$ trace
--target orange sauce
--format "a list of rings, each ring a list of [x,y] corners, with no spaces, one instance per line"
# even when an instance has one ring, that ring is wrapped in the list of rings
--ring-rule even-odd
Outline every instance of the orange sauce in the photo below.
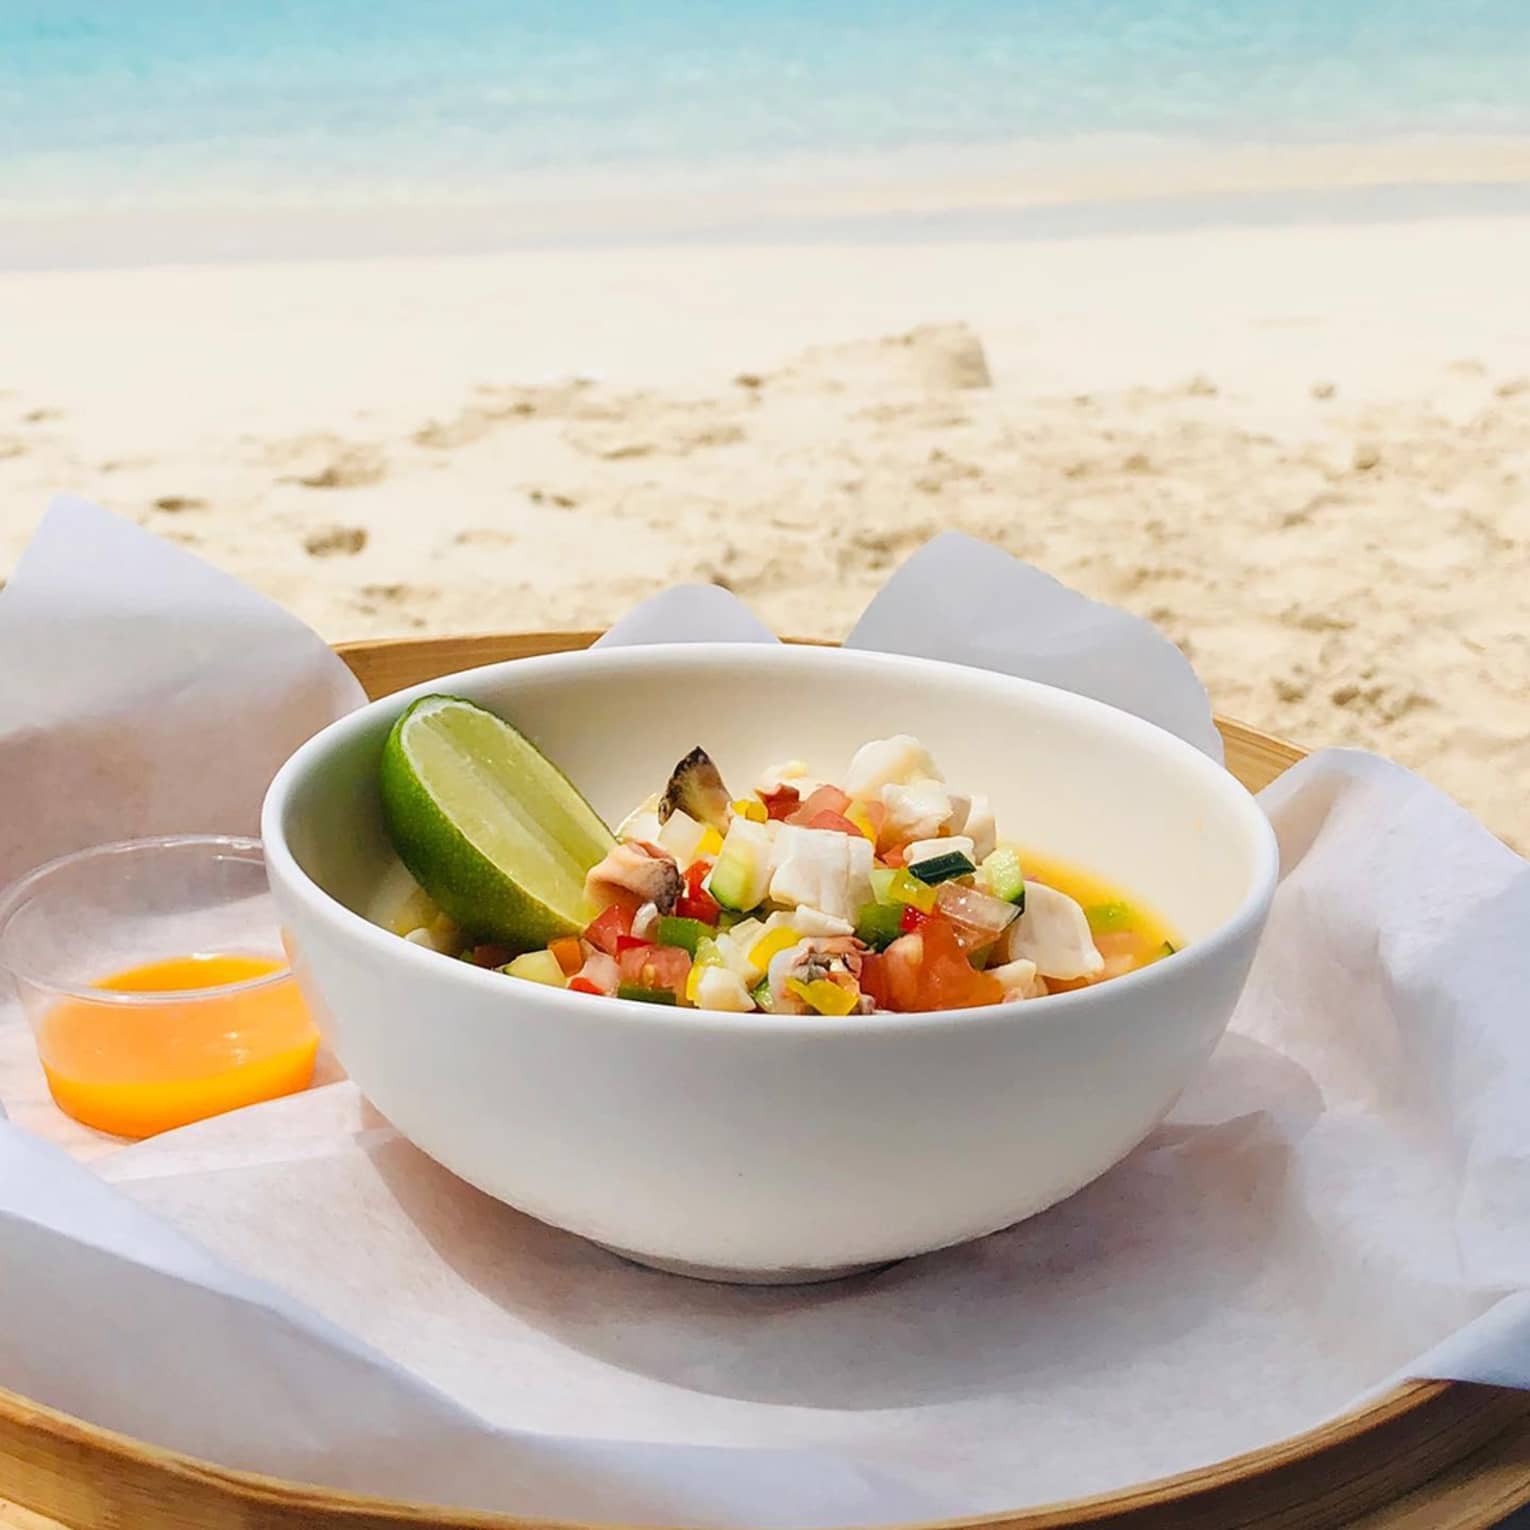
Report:
[[[78,998],[61,1000],[43,1019],[38,1036],[39,1053],[53,1098],[72,1118],[106,1132],[139,1138],[305,1088],[311,1081],[319,1038],[292,977],[247,988],[235,987],[284,969],[279,958],[237,954],[177,956],[113,974],[92,985],[107,992],[167,995],[163,1002],[116,1003]]]

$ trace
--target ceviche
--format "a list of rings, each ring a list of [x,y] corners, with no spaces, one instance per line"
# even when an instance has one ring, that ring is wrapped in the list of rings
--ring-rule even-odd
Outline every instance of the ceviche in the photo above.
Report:
[[[560,801],[556,848],[574,844],[583,859],[582,910],[547,895],[530,925],[523,923],[524,890],[503,920],[477,916],[484,875],[453,871],[466,857],[427,857],[394,806],[389,815],[402,856],[423,886],[392,923],[409,940],[518,978],[590,995],[720,1011],[847,1017],[885,1011],[935,1011],[1033,999],[1117,977],[1174,954],[1176,938],[1151,911],[1086,873],[1028,853],[1001,835],[987,796],[946,781],[930,751],[915,737],[900,735],[868,742],[856,751],[836,783],[814,778],[802,760],[771,765],[741,794],[730,789],[707,751],[696,747],[675,765],[663,789],[639,805],[611,836],[579,798],[587,823]],[[523,837],[541,832],[536,822],[514,826]],[[507,860],[517,842],[506,828]]]

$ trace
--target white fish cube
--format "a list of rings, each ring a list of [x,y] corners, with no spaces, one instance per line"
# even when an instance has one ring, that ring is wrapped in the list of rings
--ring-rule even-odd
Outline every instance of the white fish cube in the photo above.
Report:
[[[984,794],[975,794],[971,797],[969,810],[960,831],[972,840],[974,860],[981,861],[994,851],[997,844],[995,819],[988,797]]]
[[[951,806],[949,797],[942,783],[928,779],[908,785],[888,784],[881,787],[881,797],[886,813],[880,837],[885,844],[935,837],[950,815]]]
[[[683,869],[687,868],[697,859],[701,841],[706,832],[706,826],[693,818],[682,810],[677,809],[659,829],[654,842],[674,855],[677,865]]]
[[[870,841],[861,836],[840,836],[847,840],[848,873],[846,892],[846,921],[854,920],[865,905],[873,900],[870,877],[875,863],[874,848]]]
[[[702,970],[695,989],[695,1002],[700,1009],[743,1013],[755,1007],[745,983],[736,972],[727,967],[710,966]]]
[[[629,816],[623,823],[617,837],[624,841],[640,841],[652,844],[662,843],[663,830],[656,811],[648,810],[638,810]]]
[[[1069,896],[1044,884],[1029,882],[1026,888],[1025,911],[1008,926],[999,944],[1005,963],[1029,959],[1043,976],[1064,980],[1098,977],[1105,963],[1094,942],[1083,908]]]
[[[905,849],[905,863],[911,866],[922,860],[945,854],[961,853],[977,864],[973,841],[965,835],[959,834],[912,842]]]
[[[800,760],[790,760],[769,766],[761,773],[755,784],[756,792],[765,795],[770,795],[777,791],[783,784],[797,786],[799,781],[807,777],[807,763]]]
[[[888,784],[903,785],[926,779],[941,780],[940,773],[929,753],[918,739],[908,735],[898,735],[887,739],[871,741],[861,747],[850,761],[843,789],[853,798],[874,801]]]
[[[771,900],[795,907],[806,906],[841,919],[851,919],[853,912],[848,906],[850,887],[850,836],[836,831],[784,826],[776,838],[769,892]]]
[[[765,931],[771,931],[783,927],[788,928],[805,937],[827,937],[853,934],[854,925],[847,919],[842,919],[825,913],[819,909],[803,905],[788,912],[780,911],[771,915],[765,923]]]
[[[988,974],[999,981],[1003,989],[1005,999],[1010,1001],[1043,997],[1048,992],[1033,961],[1019,959],[990,969]]]

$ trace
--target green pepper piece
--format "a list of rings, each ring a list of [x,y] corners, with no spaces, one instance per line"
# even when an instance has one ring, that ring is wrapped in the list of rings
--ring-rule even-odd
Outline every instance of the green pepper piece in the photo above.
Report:
[[[712,936],[714,932],[711,927],[693,918],[666,916],[660,918],[657,929],[657,943],[662,946],[670,946],[682,949],[694,957],[700,940]]]
[[[857,918],[855,929],[856,936],[875,951],[883,950],[901,935],[902,905],[873,902],[862,907]]]
[[[674,1006],[678,1003],[676,994],[671,989],[653,989],[635,984],[624,983],[619,985],[617,992],[619,998],[652,1004]]]

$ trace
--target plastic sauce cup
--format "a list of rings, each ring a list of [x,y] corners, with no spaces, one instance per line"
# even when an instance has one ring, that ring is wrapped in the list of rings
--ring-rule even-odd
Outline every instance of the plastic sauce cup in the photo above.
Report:
[[[142,1137],[305,1088],[312,1078],[319,1037],[287,966],[258,840],[212,836],[176,836],[110,843],[55,860],[26,875],[0,901],[0,961],[15,981],[54,1100],[67,1114],[94,1128],[128,1137]]]

